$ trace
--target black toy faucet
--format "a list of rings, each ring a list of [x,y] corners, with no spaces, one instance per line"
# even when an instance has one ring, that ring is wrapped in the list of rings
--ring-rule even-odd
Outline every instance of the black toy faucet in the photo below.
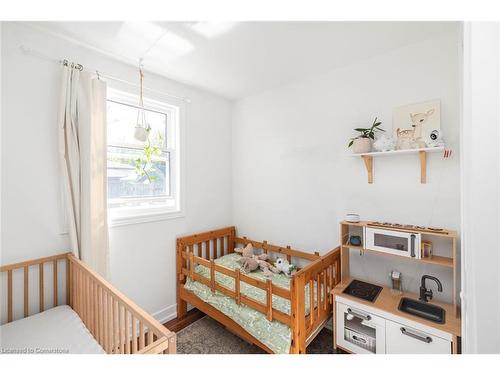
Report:
[[[438,291],[441,292],[443,290],[441,282],[436,277],[428,275],[423,275],[421,279],[420,294],[420,298],[418,299],[424,302],[428,302],[428,299],[432,299],[433,295],[433,294],[432,290],[431,290],[426,289],[425,283],[426,279],[434,280],[436,283],[438,287]]]

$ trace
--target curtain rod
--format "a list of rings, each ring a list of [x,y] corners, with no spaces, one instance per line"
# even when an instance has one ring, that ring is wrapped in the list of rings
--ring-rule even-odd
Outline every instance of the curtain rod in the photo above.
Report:
[[[123,79],[106,74],[103,73],[97,69],[89,68],[84,66],[80,64],[83,70],[90,72],[96,73],[97,76],[118,82],[127,84],[134,87],[139,88],[140,86],[136,83]],[[60,64],[68,64],[68,60],[61,60],[53,58],[45,54],[22,45],[18,48],[23,52],[30,55],[50,61],[59,63]],[[179,99],[188,103],[192,103],[190,99],[185,97],[176,95],[153,89],[145,87],[146,91],[154,92],[162,95],[174,98]]]

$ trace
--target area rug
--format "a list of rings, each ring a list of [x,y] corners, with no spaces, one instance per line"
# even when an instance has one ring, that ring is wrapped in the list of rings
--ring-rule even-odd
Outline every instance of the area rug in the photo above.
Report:
[[[261,349],[245,341],[227,330],[221,324],[206,315],[177,333],[177,354],[261,354],[266,353]],[[329,354],[333,353],[332,338],[332,334],[328,329],[324,328],[311,343],[307,349],[307,354]]]

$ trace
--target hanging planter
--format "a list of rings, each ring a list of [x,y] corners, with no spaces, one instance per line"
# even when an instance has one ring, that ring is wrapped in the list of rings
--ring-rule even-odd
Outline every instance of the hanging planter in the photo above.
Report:
[[[151,131],[151,127],[147,121],[146,116],[146,112],[144,106],[144,75],[141,64],[139,68],[140,78],[140,93],[139,106],[134,134],[134,138],[139,141],[144,143],[142,154],[135,161],[135,171],[138,177],[146,177],[143,183],[152,183],[158,178],[154,173],[156,169],[153,163],[153,157],[156,155],[161,155],[161,148],[157,145],[161,145],[163,140],[160,134],[158,134],[157,144],[153,143],[150,136]]]
[[[142,142],[146,142],[148,138],[151,128],[147,122],[146,117],[144,106],[144,97],[143,99],[144,85],[143,87],[144,75],[141,65],[139,69],[140,79],[140,92],[139,107],[137,115],[137,119],[136,123],[134,136],[138,141]]]

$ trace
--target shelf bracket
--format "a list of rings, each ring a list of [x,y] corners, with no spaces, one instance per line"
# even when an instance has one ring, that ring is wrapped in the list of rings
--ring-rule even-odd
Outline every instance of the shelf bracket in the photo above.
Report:
[[[426,184],[426,155],[427,155],[425,151],[419,151],[420,165],[421,184]]]
[[[364,161],[368,176],[368,183],[371,184],[373,183],[373,156],[363,155],[361,156],[363,160]]]

